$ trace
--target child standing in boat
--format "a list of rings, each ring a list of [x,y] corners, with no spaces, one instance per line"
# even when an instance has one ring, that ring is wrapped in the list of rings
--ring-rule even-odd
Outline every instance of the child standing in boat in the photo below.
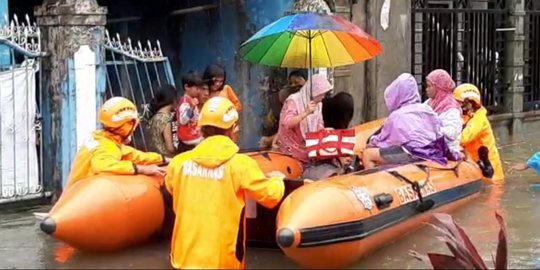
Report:
[[[210,89],[210,97],[220,96],[229,99],[233,103],[236,110],[240,113],[243,109],[240,101],[236,94],[230,85],[226,84],[226,71],[222,66],[215,64],[208,66],[205,71],[203,75],[204,80],[209,83]]]
[[[226,71],[222,66],[215,64],[208,66],[205,71],[203,75],[204,81],[209,83],[210,97],[214,97],[219,96],[229,99],[233,103],[236,110],[239,114],[243,108],[241,103],[239,99],[233,89],[230,85],[226,84]],[[240,125],[236,125],[235,129],[233,131],[233,141],[238,142]]]
[[[178,107],[176,113],[178,124],[178,130],[177,134],[179,141],[179,152],[183,152],[191,149],[201,141],[202,137],[199,129],[197,126],[197,121],[199,116],[198,103],[199,103],[198,98],[200,93],[200,89],[203,85],[203,82],[200,76],[194,71],[189,71],[182,79],[182,84],[184,88],[184,95],[179,101]]]
[[[203,106],[210,97],[209,83],[205,81],[204,81],[202,86],[200,89],[200,91],[198,99],[198,103],[197,107],[200,113],[200,110],[201,112]]]

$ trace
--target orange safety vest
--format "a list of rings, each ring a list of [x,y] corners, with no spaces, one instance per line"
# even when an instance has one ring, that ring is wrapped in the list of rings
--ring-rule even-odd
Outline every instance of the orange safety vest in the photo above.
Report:
[[[64,189],[66,189],[81,180],[93,175],[102,174],[132,175],[136,173],[135,165],[140,165],[159,164],[164,162],[163,156],[157,153],[139,151],[132,147],[122,144],[120,139],[115,135],[103,130],[99,130],[94,132],[91,137],[81,148],[77,154],[73,162],[69,179]]]
[[[246,194],[267,208],[273,208],[279,203],[284,194],[284,184],[281,178],[267,178],[261,170],[255,160],[246,155],[238,153],[239,148],[230,138],[220,135],[208,137],[192,150],[178,155],[170,162],[165,180],[166,186],[173,198],[173,205],[176,215],[175,225],[171,242],[171,265],[177,269],[241,269],[245,268],[245,259],[246,221],[244,213]]]
[[[475,161],[479,161],[478,150],[481,146],[487,147],[489,151],[489,158],[494,170],[494,174],[490,181],[496,182],[504,180],[504,174],[501,161],[496,144],[496,141],[488,118],[487,117],[487,110],[483,107],[482,107],[471,116],[467,116],[464,118],[465,126],[462,132],[461,143],[462,146],[471,158]]]

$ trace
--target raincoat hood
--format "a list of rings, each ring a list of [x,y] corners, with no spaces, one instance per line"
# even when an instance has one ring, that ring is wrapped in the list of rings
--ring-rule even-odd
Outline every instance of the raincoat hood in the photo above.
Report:
[[[417,83],[414,77],[409,73],[403,73],[389,85],[386,89],[384,93],[385,102],[388,109],[390,113],[406,105],[416,104],[421,102],[421,98],[418,89]]]
[[[209,137],[204,140],[192,150],[192,156],[194,161],[199,164],[207,168],[213,168],[217,167],[221,165],[232,158],[239,151],[239,147],[228,137],[219,135]]]
[[[303,112],[311,99],[311,97],[315,97],[326,93],[332,90],[333,87],[328,80],[324,74],[317,74],[312,76],[298,92],[290,95],[285,102],[292,101],[295,105],[298,113]],[[318,103],[315,112],[309,115],[300,122],[299,126],[303,137],[305,138],[307,132],[314,131],[317,129],[318,123],[323,122],[322,115],[322,103]]]
[[[402,74],[388,86],[385,92],[385,100],[390,114],[383,125],[380,133],[372,137],[369,143],[370,146],[382,148],[394,146],[401,146],[405,148],[415,157],[426,160],[432,160],[444,165],[447,163],[448,147],[445,142],[441,129],[441,123],[438,116],[431,107],[420,102],[420,97],[415,79],[411,74],[405,73]]]
[[[430,82],[435,90],[434,96],[430,99],[429,103],[432,107],[436,113],[440,114],[452,109],[462,110],[459,104],[453,96],[453,91],[456,86],[452,78],[446,71],[441,69],[437,69],[428,74],[426,80]]]

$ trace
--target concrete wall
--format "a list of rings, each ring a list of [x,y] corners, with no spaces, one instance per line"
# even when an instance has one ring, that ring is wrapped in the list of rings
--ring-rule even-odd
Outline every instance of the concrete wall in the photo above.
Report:
[[[362,0],[354,1],[354,5],[347,0],[335,0],[335,13],[351,21],[379,41],[383,48],[383,52],[374,59],[349,66],[335,69],[335,92],[343,91],[348,92],[353,96],[355,103],[355,112],[353,120],[353,125],[386,116],[387,113],[383,98],[383,92],[387,85],[400,74],[404,72],[410,72],[411,61],[410,54],[411,49],[410,12],[410,1],[390,1],[389,27],[385,30],[381,27],[380,14],[384,1]]]
[[[410,72],[411,62],[410,51],[411,53],[410,6],[410,1],[390,1],[389,24],[388,28],[384,30],[381,25],[381,12],[384,1],[359,0],[351,6],[352,16],[350,20],[370,34],[380,42],[383,48],[383,52],[375,58],[364,63],[357,64],[351,67],[351,75],[352,87],[351,91],[354,95],[357,108],[355,115],[354,121],[358,123],[383,117],[387,115],[387,111],[384,102],[383,94],[386,87],[390,83],[403,72]]]
[[[355,125],[366,121],[367,115],[366,66],[366,62],[362,62],[353,65],[335,68],[334,73],[334,92],[347,92],[351,94],[355,102],[355,110],[351,125]],[[335,14],[341,16],[357,25],[362,29],[366,30],[367,21],[366,16],[365,4],[359,4],[351,5],[349,0],[336,0],[334,5],[335,7]]]
[[[524,137],[524,134],[530,134],[536,132],[540,129],[540,111],[532,111],[519,114],[518,118],[520,122],[520,131],[516,133],[513,129],[514,123],[517,119],[511,113],[507,113],[503,114],[493,115],[489,117],[494,134],[496,138],[499,143],[505,143],[511,141],[519,141],[531,138]]]

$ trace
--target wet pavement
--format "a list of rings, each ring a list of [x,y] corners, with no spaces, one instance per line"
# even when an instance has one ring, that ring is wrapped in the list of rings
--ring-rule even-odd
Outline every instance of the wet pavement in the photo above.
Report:
[[[498,228],[493,211],[498,210],[505,218],[508,228],[510,268],[535,268],[537,259],[540,255],[540,191],[529,190],[529,183],[540,182],[540,178],[532,170],[507,176],[505,186],[487,186],[479,197],[474,199],[467,205],[452,213],[458,222],[469,235],[486,261],[491,261],[491,254],[495,254],[497,240]],[[0,213],[0,269],[32,268],[47,269],[127,269],[168,269],[168,243],[153,243],[110,255],[96,255],[79,252],[51,238],[40,231],[32,212],[47,211],[42,207],[15,213]],[[355,264],[350,268],[361,269],[393,269],[426,268],[426,266],[408,255],[409,250],[413,249],[419,252],[447,252],[446,247],[434,238],[436,234],[432,228],[424,227],[378,250]],[[286,268],[299,268],[278,250],[249,248],[247,268],[267,269]],[[516,142],[502,145],[500,150],[504,160],[512,163],[525,160],[536,150],[540,150],[540,141],[532,143],[528,142]]]

